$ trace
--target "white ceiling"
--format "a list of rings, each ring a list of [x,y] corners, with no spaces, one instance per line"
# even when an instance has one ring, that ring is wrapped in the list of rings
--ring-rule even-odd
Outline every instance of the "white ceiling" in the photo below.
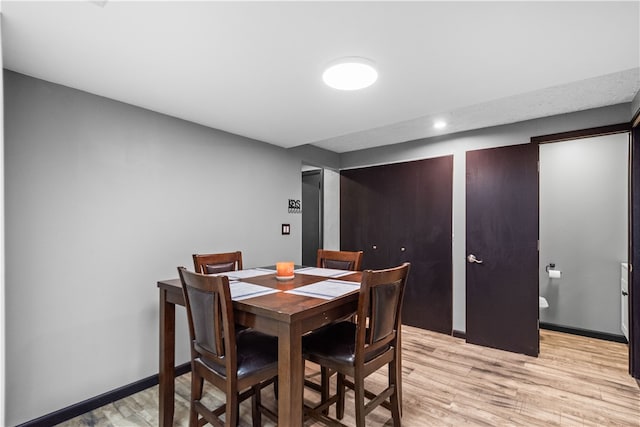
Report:
[[[2,1],[2,40],[4,68],[180,118],[284,147],[308,144],[341,152],[631,101],[640,88],[640,9],[638,1],[614,2],[304,2],[106,1],[40,2]],[[376,85],[361,91],[343,92],[325,87],[320,78],[324,65],[342,56],[364,56],[376,62],[380,74]],[[433,119],[443,117],[450,123],[444,131],[433,130]]]

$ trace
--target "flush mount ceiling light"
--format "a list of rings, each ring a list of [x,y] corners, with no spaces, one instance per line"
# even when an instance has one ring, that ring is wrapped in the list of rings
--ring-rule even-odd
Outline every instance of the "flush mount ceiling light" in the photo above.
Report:
[[[347,57],[331,62],[322,75],[323,81],[330,87],[340,90],[357,90],[365,88],[373,84],[377,79],[378,75],[373,62],[365,58],[355,57]]]
[[[435,120],[433,127],[436,129],[444,129],[447,125],[447,123],[445,121],[441,120],[437,120],[436,122]]]

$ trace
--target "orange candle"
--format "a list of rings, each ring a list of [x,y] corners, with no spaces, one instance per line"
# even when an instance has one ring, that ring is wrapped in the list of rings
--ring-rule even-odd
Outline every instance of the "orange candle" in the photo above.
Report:
[[[280,277],[289,277],[294,275],[294,262],[277,262],[276,265],[277,274],[276,275]]]

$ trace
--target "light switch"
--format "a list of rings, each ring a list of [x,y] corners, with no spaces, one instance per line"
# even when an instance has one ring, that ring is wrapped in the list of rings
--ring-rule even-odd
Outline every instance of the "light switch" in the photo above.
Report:
[[[282,235],[290,235],[290,224],[282,224]]]

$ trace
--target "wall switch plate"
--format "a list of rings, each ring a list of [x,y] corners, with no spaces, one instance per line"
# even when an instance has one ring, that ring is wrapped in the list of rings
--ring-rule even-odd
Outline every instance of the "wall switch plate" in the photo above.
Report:
[[[290,235],[290,224],[282,224],[282,235]]]

